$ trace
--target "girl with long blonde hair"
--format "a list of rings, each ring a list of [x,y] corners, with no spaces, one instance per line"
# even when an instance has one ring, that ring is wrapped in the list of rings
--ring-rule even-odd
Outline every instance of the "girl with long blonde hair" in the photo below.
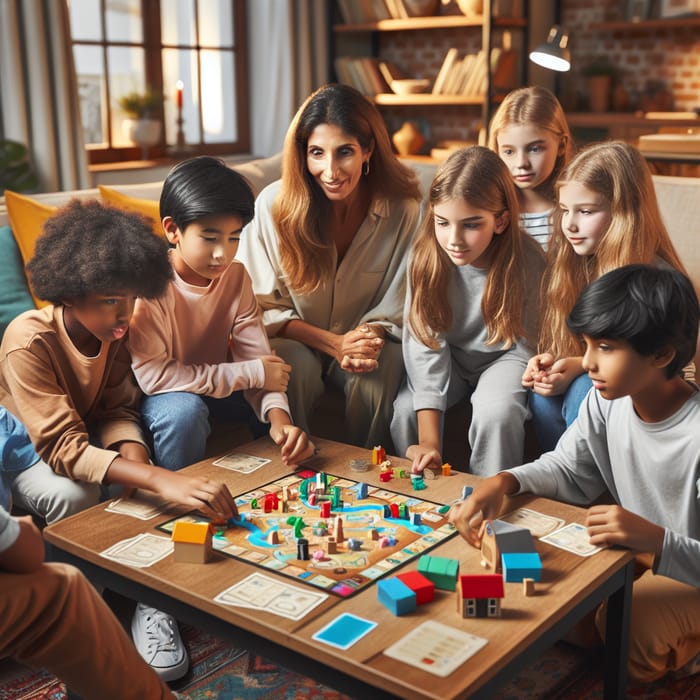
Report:
[[[546,249],[552,230],[552,215],[557,206],[554,186],[561,171],[573,156],[574,144],[562,106],[551,91],[541,86],[527,86],[508,93],[492,118],[489,130],[489,147],[497,152],[507,165],[517,189],[520,205],[520,226]]]
[[[580,403],[592,385],[582,366],[582,348],[580,340],[567,329],[566,318],[579,295],[588,284],[612,269],[635,263],[672,267],[684,273],[685,269],[674,248],[660,214],[651,175],[645,160],[636,148],[619,140],[593,144],[581,151],[563,171],[557,183],[559,207],[555,217],[555,230],[548,249],[546,274],[543,279],[543,312],[538,354],[531,358],[523,378],[523,384],[531,389],[530,404],[536,433],[542,449],[551,451],[565,429],[576,417]]]
[[[518,200],[514,185],[506,167],[496,154],[482,146],[458,150],[439,168],[430,190],[429,209],[414,243],[408,273],[408,289],[403,335],[403,351],[408,377],[395,402],[391,436],[398,451],[412,460],[414,473],[441,466],[442,421],[445,410],[470,395],[473,413],[468,433],[471,450],[469,470],[483,476],[520,463],[523,457],[524,425],[527,416],[526,393],[520,381],[537,334],[537,286],[544,267],[544,257],[538,245],[520,229]]]
[[[393,401],[404,374],[400,345],[406,262],[411,240],[420,221],[420,195],[415,174],[395,157],[383,119],[374,105],[349,85],[329,84],[316,91],[300,107],[286,134],[281,180],[265,188],[257,199],[254,220],[243,233],[238,256],[250,273],[273,349],[293,367],[287,391],[295,423],[307,429],[313,409],[327,381],[343,389],[346,399],[347,441],[368,447],[389,443],[389,423]]]

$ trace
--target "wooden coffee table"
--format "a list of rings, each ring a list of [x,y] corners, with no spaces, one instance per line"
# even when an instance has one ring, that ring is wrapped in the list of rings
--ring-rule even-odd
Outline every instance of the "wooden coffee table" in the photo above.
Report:
[[[346,599],[332,595],[299,622],[257,610],[221,605],[212,599],[223,590],[261,568],[220,554],[206,565],[174,562],[170,556],[148,568],[138,569],[102,557],[99,553],[120,540],[150,531],[175,515],[170,511],[147,521],[109,512],[101,504],[46,528],[43,533],[53,549],[53,558],[73,563],[96,583],[169,612],[178,619],[222,637],[356,697],[422,699],[490,698],[496,689],[565,634],[573,624],[608,597],[606,698],[624,698],[626,682],[626,653],[634,558],[627,550],[607,549],[590,557],[580,557],[536,540],[544,573],[534,596],[525,597],[521,584],[507,583],[501,618],[462,619],[457,612],[456,593],[436,590],[436,599],[406,616],[396,617],[378,601],[375,584]],[[488,639],[488,643],[455,671],[443,679],[381,653],[428,618]],[[463,485],[476,485],[478,478],[460,472],[426,481],[427,489],[415,494],[408,479],[394,479],[388,484],[381,483],[377,467],[361,475],[349,469],[350,460],[370,457],[369,451],[317,438],[319,454],[303,466],[447,504],[460,496]],[[187,473],[224,480],[235,496],[291,472],[280,461],[278,449],[268,437],[231,450],[271,459],[270,463],[247,476],[212,465],[210,459],[187,468]],[[345,611],[378,623],[377,627],[345,652],[313,640],[312,635]],[[480,553],[456,536],[431,549],[429,554],[458,559],[461,573],[481,573]],[[572,522],[582,522],[586,510],[546,499],[522,496],[510,499],[506,510],[524,506]],[[264,574],[305,589],[309,588],[265,569]],[[408,468],[407,461],[392,458],[393,465]],[[417,569],[416,559],[399,570]]]

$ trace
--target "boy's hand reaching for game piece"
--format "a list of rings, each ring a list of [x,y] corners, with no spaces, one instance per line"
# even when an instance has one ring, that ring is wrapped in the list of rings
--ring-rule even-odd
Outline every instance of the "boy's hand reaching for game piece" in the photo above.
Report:
[[[637,552],[648,552],[657,555],[661,554],[665,533],[665,529],[617,505],[598,505],[590,508],[587,513],[585,522],[590,538],[590,543],[597,546],[606,547],[617,545],[626,547]]]
[[[483,521],[497,518],[501,511],[504,497],[515,492],[519,489],[519,484],[515,476],[507,472],[502,472],[494,476],[486,479],[480,483],[466,500],[453,505],[448,514],[448,518],[462,536],[474,547],[480,547]]]
[[[275,355],[267,355],[261,357],[265,375],[265,379],[263,387],[264,390],[275,392],[286,392],[289,381],[289,376],[292,370],[291,366],[285,363],[283,359]]]
[[[422,474],[425,468],[430,468],[436,470],[441,470],[442,460],[440,452],[436,447],[425,444],[409,445],[406,454],[406,458],[412,460],[411,471],[415,474]]]
[[[277,445],[281,445],[281,454],[283,463],[288,466],[294,466],[313,456],[315,448],[314,444],[309,440],[307,434],[299,427],[289,424],[270,427],[270,436]]]
[[[156,493],[168,501],[184,505],[197,510],[209,518],[218,519],[227,519],[238,516],[238,511],[233,498],[227,486],[221,482],[199,477],[191,477],[184,474],[158,468],[153,469],[160,469],[154,482]]]

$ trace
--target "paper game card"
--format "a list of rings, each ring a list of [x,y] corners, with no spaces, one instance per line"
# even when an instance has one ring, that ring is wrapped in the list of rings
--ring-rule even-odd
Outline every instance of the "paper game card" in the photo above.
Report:
[[[601,548],[590,544],[590,537],[586,527],[577,523],[571,523],[539,539],[544,542],[581,556],[590,556],[600,551]]]
[[[446,677],[487,644],[487,640],[461,630],[429,619],[418,626],[410,633],[382,652],[388,656],[441,677]]]
[[[500,517],[500,519],[511,524],[528,529],[531,533],[533,537],[540,538],[562,527],[566,522],[562,519],[551,516],[526,508],[520,508]]]
[[[376,622],[369,621],[349,613],[343,613],[313,635],[312,639],[319,641],[342,650],[348,649],[377,626]]]
[[[143,568],[150,566],[169,555],[173,550],[173,544],[171,539],[145,533],[119,542],[100,553],[102,556],[132,567]]]
[[[214,461],[213,464],[224,468],[244,474],[248,474],[253,472],[270,462],[272,460],[251,455],[235,453],[230,453]]]

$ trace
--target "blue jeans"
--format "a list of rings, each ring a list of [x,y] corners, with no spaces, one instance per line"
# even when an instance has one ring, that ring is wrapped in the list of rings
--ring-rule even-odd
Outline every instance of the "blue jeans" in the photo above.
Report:
[[[174,471],[204,459],[206,452],[206,443],[211,430],[209,420],[210,414],[219,420],[248,423],[255,439],[267,433],[268,427],[257,419],[253,410],[243,396],[242,391],[232,393],[229,397],[217,399],[186,392],[172,392],[144,397],[141,406],[142,422],[153,450],[153,458],[156,465]]]
[[[529,406],[532,416],[533,425],[540,448],[544,453],[554,449],[560,437],[576,418],[581,404],[592,385],[590,378],[584,373],[576,378],[569,386],[564,394],[550,397],[542,396],[530,390],[529,395]]]

